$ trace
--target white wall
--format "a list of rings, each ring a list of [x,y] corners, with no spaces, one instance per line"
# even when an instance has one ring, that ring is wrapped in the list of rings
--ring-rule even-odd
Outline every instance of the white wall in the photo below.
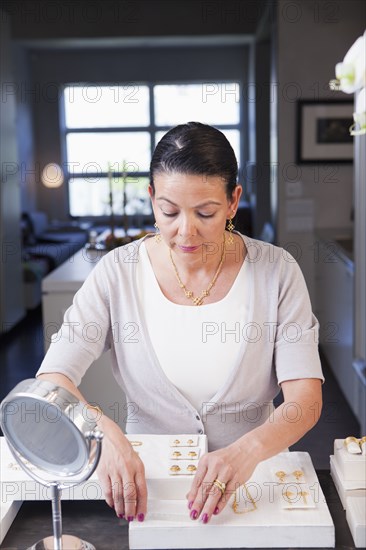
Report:
[[[335,77],[334,69],[336,63],[343,60],[345,54],[356,38],[362,34],[365,20],[365,4],[357,0],[340,0],[336,1],[314,0],[279,0],[277,15],[278,31],[278,159],[279,165],[278,176],[278,221],[277,232],[279,244],[288,248],[298,259],[307,282],[311,298],[314,303],[314,281],[315,261],[314,246],[316,242],[316,236],[313,230],[302,232],[290,231],[287,224],[286,209],[288,199],[286,195],[286,173],[291,180],[297,177],[302,183],[302,198],[313,200],[314,207],[313,228],[334,227],[352,227],[351,215],[353,191],[353,164],[319,165],[319,181],[316,181],[315,165],[294,165],[296,157],[296,99],[351,99],[351,96],[329,90],[329,81]]]

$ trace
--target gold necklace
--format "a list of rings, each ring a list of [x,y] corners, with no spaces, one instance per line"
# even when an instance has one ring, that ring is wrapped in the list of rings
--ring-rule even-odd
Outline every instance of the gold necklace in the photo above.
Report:
[[[232,507],[233,511],[237,514],[242,514],[254,511],[257,509],[256,503],[254,499],[250,493],[245,483],[241,486],[245,489],[246,495],[252,506],[249,510],[245,509],[243,510],[239,510],[239,503],[237,499],[236,492],[236,490],[234,494],[234,502],[232,503]]]
[[[169,249],[170,259],[174,269],[177,280],[179,285],[182,289],[185,295],[189,299],[191,299],[196,306],[202,305],[203,301],[206,297],[210,295],[211,290],[215,284],[218,277],[221,271],[222,267],[225,257],[225,233],[224,236],[224,240],[222,248],[222,252],[219,264],[214,276],[207,289],[203,290],[200,296],[195,297],[192,291],[188,290],[182,281],[179,275],[178,270],[172,256],[172,251],[170,247]]]

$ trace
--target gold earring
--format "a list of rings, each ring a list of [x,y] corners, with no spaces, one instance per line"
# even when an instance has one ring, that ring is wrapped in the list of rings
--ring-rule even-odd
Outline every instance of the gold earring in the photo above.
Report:
[[[156,243],[160,243],[161,241],[161,237],[162,239],[159,228],[156,222],[155,221],[154,226],[156,230],[155,237],[155,241]]]
[[[232,233],[235,227],[233,223],[232,224],[232,219],[235,214],[234,210],[229,218],[229,222],[227,226],[227,230],[229,231],[229,235],[226,241],[229,245],[233,244],[234,242],[233,234]]]
[[[296,470],[291,474],[297,479],[295,480],[299,481],[304,474],[303,474],[302,470]]]
[[[287,474],[284,471],[280,470],[281,471],[277,471],[275,474],[279,479],[281,483],[284,483],[285,481],[284,477],[285,478]]]

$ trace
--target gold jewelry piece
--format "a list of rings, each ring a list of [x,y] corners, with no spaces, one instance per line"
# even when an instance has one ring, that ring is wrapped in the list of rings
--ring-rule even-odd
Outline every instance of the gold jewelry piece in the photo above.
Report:
[[[347,447],[347,443],[348,444],[352,442],[354,442],[358,444],[359,443],[359,439],[353,436],[349,436],[345,438],[344,443]]]
[[[353,436],[348,436],[344,441],[344,445],[345,445],[348,452],[352,454],[361,454],[361,450],[360,443],[359,439]]]
[[[154,226],[156,230],[155,237],[154,236],[156,244],[157,243],[160,243],[162,238],[161,235],[159,228],[156,222],[155,221]]]
[[[130,441],[131,446],[141,446],[143,443],[140,441]]]
[[[179,445],[180,444],[180,440],[177,439],[173,441],[174,445]]]
[[[288,491],[288,490],[284,493],[284,497],[285,496],[287,501],[292,505],[292,503],[293,505],[292,500],[291,498],[294,494],[296,494],[291,491]]]
[[[18,471],[21,470],[21,466],[17,463],[9,463],[8,465],[8,469],[10,469],[14,471]],[[27,460],[23,460],[23,462],[27,467],[29,469],[34,470],[37,468]]]
[[[216,478],[213,482],[214,487],[215,485],[221,492],[223,496],[224,493],[226,488],[226,484],[217,479]]]
[[[178,270],[172,256],[172,251],[170,247],[169,249],[170,259],[173,266],[178,283],[187,298],[193,301],[194,305],[198,306],[202,304],[205,298],[210,295],[211,290],[215,284],[218,277],[221,271],[225,257],[225,233],[224,235],[224,241],[222,249],[222,252],[219,264],[214,276],[207,289],[203,290],[200,296],[194,297],[193,291],[187,289],[187,288],[182,281],[178,272]]]
[[[252,509],[239,511],[238,506],[239,508],[239,504],[236,497],[236,491],[234,494],[234,500],[232,506],[234,513],[238,514],[242,514],[252,512],[256,510],[257,508],[256,504],[247,487],[245,483],[241,486],[245,489],[246,495],[248,499],[251,503],[253,507]]]
[[[188,445],[192,445],[194,442],[192,439],[188,439],[187,442]]]
[[[187,466],[187,470],[191,472],[196,471],[197,469],[197,468],[194,464],[190,464]]]
[[[295,495],[295,493],[289,490],[284,493],[285,498],[289,504],[293,505],[293,501],[294,499],[290,497],[296,496]],[[300,491],[299,495],[301,496],[303,500],[305,505],[308,505],[307,498],[306,498],[309,494],[308,492],[304,491]]]
[[[190,451],[188,454],[188,456],[192,457],[196,457],[197,455],[198,454],[194,451]]]
[[[172,472],[176,472],[180,471],[180,467],[177,465],[173,465],[170,467],[170,471]]]
[[[9,463],[8,465],[8,469],[14,470],[16,471],[21,469],[22,468],[18,465],[20,464],[13,463]]]
[[[303,474],[302,470],[295,470],[292,475],[296,478],[297,481],[299,481],[304,474]]]
[[[103,416],[103,412],[101,408],[97,405],[86,404],[87,408],[94,410],[99,416],[99,417]]]
[[[179,457],[181,456],[181,452],[177,451],[175,451],[174,453],[173,451],[173,456],[175,457]]]
[[[284,479],[286,476],[287,475],[286,472],[282,471],[277,471],[275,474],[279,479],[281,483],[284,483],[285,481]]]
[[[235,212],[233,211],[231,216],[229,218],[229,222],[227,226],[227,230],[229,231],[229,235],[227,240],[227,244],[231,245],[234,241],[233,235],[232,233],[235,227],[232,221],[233,216],[235,216]]]
[[[307,498],[308,494],[306,491],[301,491],[300,494],[303,499],[305,504],[307,505],[307,501],[306,496]]]

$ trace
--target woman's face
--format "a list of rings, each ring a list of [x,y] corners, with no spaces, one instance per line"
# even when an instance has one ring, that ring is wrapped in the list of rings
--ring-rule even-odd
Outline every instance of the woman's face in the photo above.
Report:
[[[201,254],[203,245],[218,245],[222,244],[226,220],[236,212],[242,189],[238,185],[233,194],[233,199],[229,201],[225,191],[226,183],[218,176],[208,176],[174,173],[170,174],[164,173],[159,173],[154,177],[155,191],[154,197],[150,186],[149,190],[156,221],[165,243],[173,249],[177,254],[185,256]]]

